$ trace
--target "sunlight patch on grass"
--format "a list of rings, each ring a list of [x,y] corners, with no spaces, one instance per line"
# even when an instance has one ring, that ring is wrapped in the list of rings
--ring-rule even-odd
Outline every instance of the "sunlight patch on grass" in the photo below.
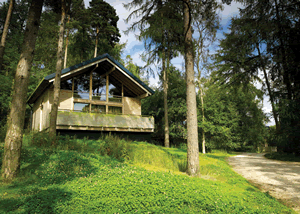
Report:
[[[186,151],[173,148],[168,149],[141,142],[132,142],[126,143],[115,138],[98,141],[84,140],[77,140],[73,147],[71,140],[64,149],[52,148],[34,145],[24,145],[22,152],[21,174],[19,178],[10,183],[0,183],[0,213],[136,213],[263,213],[293,213],[293,211],[279,203],[275,199],[260,192],[240,176],[233,172],[225,161],[228,154],[218,153],[200,155],[201,177],[191,177],[180,171],[177,162],[186,160]],[[123,154],[116,152],[107,152],[108,145],[111,140],[114,145],[122,145],[127,148],[126,159],[121,155],[119,160],[112,154]]]

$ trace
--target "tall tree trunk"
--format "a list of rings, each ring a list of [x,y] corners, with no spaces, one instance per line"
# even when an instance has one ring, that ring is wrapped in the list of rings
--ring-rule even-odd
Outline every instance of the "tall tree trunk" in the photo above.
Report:
[[[97,27],[96,31],[96,35],[95,46],[94,57],[98,56],[97,55],[97,51],[98,39],[99,32],[99,28]]]
[[[57,54],[56,73],[54,83],[53,103],[51,108],[50,119],[49,136],[52,141],[53,145],[55,143],[56,139],[56,128],[57,116],[59,101],[60,91],[61,73],[62,67],[62,63],[63,55],[62,57],[63,49],[63,40],[65,24],[66,12],[66,4],[65,0],[62,0],[62,7],[61,20],[59,32],[59,37]]]
[[[2,70],[3,60],[5,48],[6,39],[8,32],[8,30],[10,22],[13,9],[14,4],[14,0],[10,0],[9,8],[8,11],[4,27],[1,40],[0,49],[0,71]]]
[[[165,147],[170,147],[169,138],[169,130],[168,113],[168,80],[168,76],[167,72],[168,72],[166,68],[166,56],[167,58],[164,48],[163,51],[163,57],[162,61],[163,71],[163,85],[164,103],[164,110],[165,128],[164,126],[165,132],[165,137],[164,141]]]
[[[198,138],[197,115],[197,110],[196,97],[194,75],[194,62],[193,55],[192,32],[191,25],[190,4],[190,0],[184,0],[184,9],[183,13],[184,19],[184,30],[185,36],[184,40],[185,58],[186,79],[187,85],[187,134],[187,173],[192,176],[196,176],[200,174],[199,163],[199,151]]]
[[[203,95],[203,91],[201,87],[199,87],[200,93],[201,104],[202,108],[201,106],[202,112],[202,123],[204,123],[205,117],[204,112],[204,108]],[[205,132],[203,128],[202,131],[202,153],[204,154],[206,153],[205,146]]]
[[[265,81],[267,85],[268,93],[270,98],[272,109],[274,120],[275,120],[276,130],[279,131],[280,127],[280,125],[278,119],[278,115],[275,107],[274,100],[273,91],[272,93],[271,87],[269,82],[267,73],[265,67],[264,65],[263,67],[263,62],[260,50],[259,45],[260,44],[256,43],[256,46],[258,53],[262,66],[263,74],[264,72]]]
[[[68,49],[69,37],[69,33],[70,29],[68,27],[67,31],[66,40],[65,52],[64,59],[64,70],[66,68],[67,64],[67,57]],[[68,17],[68,25],[70,21],[70,14]]]
[[[289,68],[288,68],[286,52],[284,45],[283,39],[283,34],[284,30],[281,23],[281,18],[279,12],[279,7],[277,1],[278,0],[275,0],[276,19],[277,20],[276,23],[278,25],[279,31],[278,30],[279,37],[280,53],[281,51],[282,63],[284,72],[283,73],[283,80],[286,86],[287,90],[288,99],[291,100],[292,100],[293,95],[292,97],[293,92],[291,83],[290,79]]]
[[[2,166],[2,176],[6,179],[10,180],[17,176],[20,168],[20,159],[22,143],[23,132],[25,116],[26,104],[26,100],[28,88],[29,78],[29,72],[31,68],[33,59],[36,40],[38,33],[42,8],[43,4],[43,0],[33,0],[30,7],[27,21],[22,50],[16,71],[14,82],[14,90],[12,100],[10,115],[8,121],[8,127],[5,140],[4,152]]]
[[[196,47],[197,47],[196,60],[196,65],[198,73],[198,86],[200,93],[201,106],[202,114],[202,122],[203,124],[205,119],[204,112],[204,106],[203,97],[203,93],[200,82],[201,76],[201,69],[199,63],[200,65],[200,59],[203,53],[203,41],[202,32],[201,32],[199,24],[198,25],[199,37],[197,41],[197,43],[198,43]],[[205,132],[203,128],[202,131],[202,153],[204,154],[206,153],[205,146]]]

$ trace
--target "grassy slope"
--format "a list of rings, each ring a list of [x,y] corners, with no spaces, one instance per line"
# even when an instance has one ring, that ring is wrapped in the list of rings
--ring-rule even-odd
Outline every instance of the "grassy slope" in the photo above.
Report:
[[[99,142],[91,141],[85,141],[84,146],[79,145],[83,143],[79,141],[74,148],[67,144],[62,149],[43,149],[24,145],[22,156],[21,177],[11,184],[1,183],[0,190],[0,213],[131,213],[135,212],[140,213],[272,213],[294,213],[291,209],[284,206],[268,195],[260,192],[239,175],[232,171],[225,161],[228,154],[220,152],[206,155],[200,154],[201,170],[202,174],[200,178],[189,177],[180,171],[185,167],[186,151],[172,148],[168,149],[144,143],[131,143],[133,149],[126,155],[127,161],[122,163],[108,156],[99,156],[100,150],[96,148]]]

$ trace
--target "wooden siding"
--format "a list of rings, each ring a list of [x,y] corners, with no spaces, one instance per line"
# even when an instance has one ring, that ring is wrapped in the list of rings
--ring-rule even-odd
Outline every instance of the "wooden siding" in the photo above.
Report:
[[[61,109],[64,110],[72,110],[73,108],[73,104],[72,91],[66,90],[61,90],[60,95],[60,101],[58,109],[61,110]]]
[[[136,98],[124,97],[123,98],[123,102],[124,114],[127,115],[125,114],[136,115],[141,115],[141,100]]]
[[[44,95],[40,96],[34,104],[33,109],[33,114],[32,129],[38,131],[44,130],[45,129],[49,127],[49,123],[50,123],[49,119],[50,115],[51,107],[49,103],[49,90],[47,90],[42,94]]]
[[[153,132],[154,128],[154,119],[151,117],[141,117],[141,100],[137,98],[123,97],[123,103],[115,103],[103,102],[111,106],[116,106],[123,107],[123,115],[108,115],[83,113],[85,118],[74,116],[82,113],[72,112],[68,112],[68,117],[62,116],[62,110],[71,111],[73,110],[73,102],[77,100],[72,98],[72,91],[65,90],[61,90],[59,110],[61,110],[58,117],[57,128],[60,129],[87,130],[117,131],[136,132]],[[33,106],[32,130],[40,131],[49,128],[51,107],[53,102],[53,89],[50,88],[44,91],[44,92],[36,101]],[[105,118],[101,123],[99,118],[104,117]],[[94,101],[87,101],[92,103]]]

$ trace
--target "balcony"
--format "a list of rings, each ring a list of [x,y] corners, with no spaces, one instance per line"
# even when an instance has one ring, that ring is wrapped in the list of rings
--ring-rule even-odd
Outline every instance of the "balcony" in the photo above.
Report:
[[[150,116],[125,115],[115,115],[111,114],[91,113],[82,112],[64,111],[59,111],[57,118],[57,129],[66,130],[79,130],[102,131],[111,131],[134,132],[154,132],[154,118]]]

